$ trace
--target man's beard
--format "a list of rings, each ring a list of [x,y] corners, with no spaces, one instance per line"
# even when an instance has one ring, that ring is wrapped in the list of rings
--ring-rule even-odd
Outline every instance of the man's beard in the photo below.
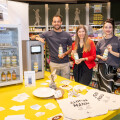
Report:
[[[53,26],[54,29],[57,30],[61,29],[61,26],[57,27],[57,28]]]

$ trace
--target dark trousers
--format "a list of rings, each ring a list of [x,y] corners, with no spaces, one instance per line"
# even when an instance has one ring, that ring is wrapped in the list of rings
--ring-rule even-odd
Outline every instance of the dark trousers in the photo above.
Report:
[[[83,61],[82,63],[78,65],[76,63],[73,70],[73,72],[75,81],[85,85],[89,85],[92,79],[92,75],[93,69],[89,69],[85,63]]]

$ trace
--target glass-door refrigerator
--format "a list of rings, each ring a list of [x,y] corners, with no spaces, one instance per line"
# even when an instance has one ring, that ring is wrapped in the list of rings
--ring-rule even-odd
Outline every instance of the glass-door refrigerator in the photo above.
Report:
[[[19,26],[7,25],[5,25],[1,24],[0,27],[0,86],[4,86],[9,85],[21,83],[23,82],[22,63],[22,54],[20,34],[20,30]]]

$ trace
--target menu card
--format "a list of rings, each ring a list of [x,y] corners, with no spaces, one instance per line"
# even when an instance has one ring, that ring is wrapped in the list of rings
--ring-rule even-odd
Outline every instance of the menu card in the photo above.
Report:
[[[25,85],[26,87],[35,86],[36,85],[35,78],[35,71],[25,71],[24,74]]]

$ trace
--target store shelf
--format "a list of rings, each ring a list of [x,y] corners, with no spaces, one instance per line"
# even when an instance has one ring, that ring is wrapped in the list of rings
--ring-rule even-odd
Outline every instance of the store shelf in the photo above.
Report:
[[[115,23],[115,35],[118,37],[120,37],[120,22],[116,22],[118,23]]]
[[[46,31],[46,26],[29,26],[29,33],[41,33]]]
[[[4,71],[16,69],[20,69],[20,66],[15,66],[17,67],[10,66],[12,67],[0,67],[0,71]]]
[[[67,31],[71,33],[76,33],[76,29],[74,29],[72,30]]]
[[[97,78],[92,78],[93,81],[98,81]]]
[[[98,41],[102,39],[103,33],[102,26],[104,25],[89,25],[88,28],[89,34],[88,32],[88,37],[96,43]]]
[[[31,31],[28,33],[43,33],[43,31]]]
[[[94,25],[90,24],[90,26],[95,27],[103,27],[103,25]]]
[[[0,49],[15,49],[13,48],[17,49],[19,47],[15,46],[0,46]]]
[[[64,31],[66,31],[66,25],[61,25],[61,29]],[[48,28],[49,32],[51,30],[53,30],[53,26],[51,25],[49,25]]]
[[[98,86],[98,82],[96,81],[91,81],[90,83],[90,87],[96,88],[97,90]]]

